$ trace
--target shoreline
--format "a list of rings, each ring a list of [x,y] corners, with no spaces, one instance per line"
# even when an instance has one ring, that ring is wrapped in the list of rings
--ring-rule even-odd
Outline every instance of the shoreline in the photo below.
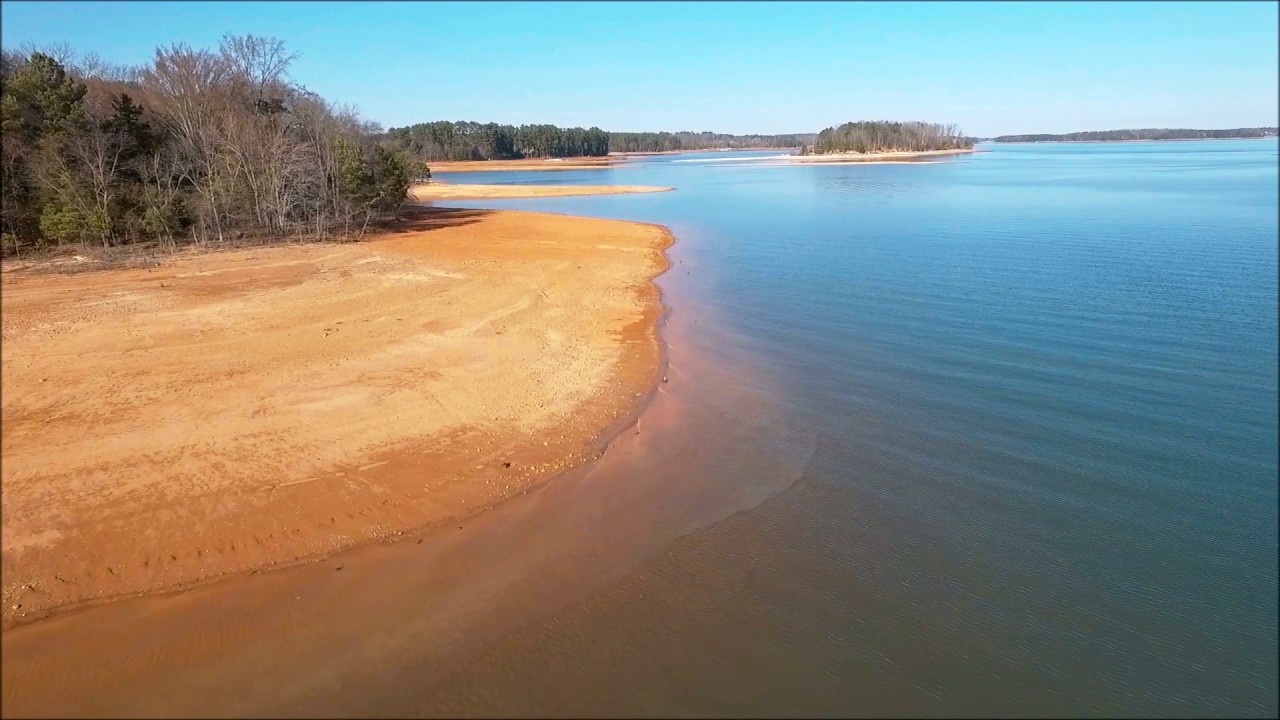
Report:
[[[665,151],[648,151],[626,152],[617,151],[609,153],[609,157],[626,158],[636,156],[654,156],[699,153],[734,152],[747,152],[797,150],[798,146],[792,147],[770,147],[748,148],[722,148],[688,149]]]
[[[876,153],[831,153],[815,155],[799,155],[795,153],[796,148],[752,148],[738,149],[683,150],[624,153],[611,153],[607,156],[557,159],[482,160],[476,161],[441,161],[428,164],[434,175],[461,172],[540,171],[597,169],[615,169],[628,166],[630,158],[673,155],[748,152],[788,151],[786,154],[752,157],[704,158],[687,162],[748,162],[777,161],[776,164],[887,164],[897,162],[909,162],[916,158],[943,157],[985,151],[973,148],[921,151],[900,151]],[[610,192],[644,192],[657,190],[613,190]],[[496,195],[480,195],[477,199],[504,196]],[[581,186],[586,187],[610,187],[606,186]],[[475,185],[479,188],[488,186]]]
[[[691,437],[681,428],[689,421],[708,428],[731,424],[734,412],[708,399],[750,377],[741,412],[770,414],[769,381],[744,370],[732,352],[720,357],[711,345],[699,348],[715,312],[686,314],[679,271],[660,284],[664,308],[658,329],[664,360],[651,392],[635,400],[633,417],[619,420],[603,454],[464,522],[348,549],[319,561],[229,577],[181,592],[155,594],[83,608],[19,627],[3,636],[5,716],[154,715],[183,716],[217,707],[222,714],[246,716],[292,714],[416,715],[415,706],[449,684],[447,673],[512,634],[533,627],[591,597],[665,552],[671,542],[751,508],[790,486],[803,472],[804,458],[729,458],[749,429]],[[773,478],[770,483],[742,485],[724,463],[741,471],[762,469]],[[457,715],[457,709],[429,705],[429,714]],[[150,693],[156,686],[184,688],[182,693]],[[386,687],[385,695],[369,696],[367,687]],[[422,668],[440,668],[422,677]]]
[[[632,185],[586,185],[582,186],[562,185],[547,186],[541,185],[461,184],[455,184],[444,181],[433,181],[412,186],[409,190],[410,199],[417,202],[432,202],[444,200],[504,199],[625,194],[638,194],[674,191],[672,187]]]
[[[455,172],[518,171],[609,169],[620,164],[619,158],[610,156],[584,156],[571,158],[528,158],[501,160],[436,161],[426,163],[433,174]]]
[[[972,154],[981,151],[970,148],[921,151],[901,151],[874,153],[835,153],[800,156],[791,156],[787,162],[798,164],[882,164],[894,161],[909,161],[913,158],[948,157],[958,155]]]
[[[641,306],[638,318],[618,330],[632,337],[623,344],[641,344],[630,357],[618,357],[612,371],[598,385],[599,396],[575,410],[600,419],[578,443],[579,451],[565,452],[562,444],[555,458],[542,457],[534,472],[505,490],[471,504],[465,499],[452,512],[418,517],[416,521],[385,527],[372,516],[363,523],[376,529],[315,552],[290,553],[219,572],[208,573],[184,580],[144,584],[129,591],[105,593],[42,605],[30,603],[32,585],[40,586],[51,577],[33,581],[23,575],[5,584],[4,629],[24,626],[81,609],[136,597],[172,595],[233,577],[319,562],[346,550],[374,543],[393,544],[432,532],[452,522],[465,523],[568,472],[581,469],[601,459],[613,441],[634,424],[658,390],[665,372],[666,348],[661,334],[669,309],[655,280],[671,268],[666,252],[675,240],[669,229],[655,224],[514,211],[483,211],[520,219],[526,224],[542,218],[559,218],[558,223],[645,228],[652,240],[645,251],[656,258],[635,289]],[[560,423],[527,434],[528,444],[535,444],[565,428]],[[7,574],[12,577],[23,572],[6,556]],[[366,468],[387,463],[365,456]],[[361,244],[373,244],[398,241],[381,237]],[[510,451],[508,465],[521,453]],[[284,488],[296,483],[280,483],[273,487]],[[483,478],[473,473],[473,485]]]
[[[443,174],[461,172],[539,171],[601,169],[611,169],[625,166],[630,158],[698,153],[782,151],[796,151],[796,147],[764,148],[720,148],[697,150],[654,151],[640,152],[612,152],[604,156],[586,156],[562,158],[528,158],[497,160],[444,160],[426,162],[433,174]]]
[[[1275,140],[1280,136],[1273,135],[1260,137],[1205,138],[1182,138],[1115,140],[1049,140],[1027,141],[991,142],[981,144],[1002,145],[1056,144],[1112,144],[1135,143],[1166,142],[1194,142],[1217,141],[1240,141]]]
[[[674,161],[688,163],[753,163],[764,166],[841,165],[928,164],[932,158],[946,159],[953,156],[989,152],[985,150],[975,149],[950,149],[945,150],[859,154],[855,153],[835,153],[815,155],[775,155],[759,157],[715,158],[703,158]]]

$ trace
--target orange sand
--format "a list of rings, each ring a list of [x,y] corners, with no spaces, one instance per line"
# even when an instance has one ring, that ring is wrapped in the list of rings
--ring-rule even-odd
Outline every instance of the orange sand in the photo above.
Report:
[[[354,244],[314,244],[178,255],[157,267],[57,275],[5,266],[2,297],[3,621],[7,627],[70,606],[205,581],[214,577],[325,556],[338,549],[476,513],[594,455],[603,430],[628,415],[657,378],[659,294],[651,279],[667,266],[662,251],[672,240],[664,228],[636,223],[520,212],[428,210],[401,230]]]
[[[453,184],[436,181],[429,183],[415,186],[410,189],[410,197],[417,201],[427,201],[457,199],[487,199],[548,197],[659,192],[670,191],[674,188],[666,187],[632,185],[564,186],[494,185],[472,184]]]
[[[604,169],[615,165],[619,160],[614,157],[577,157],[575,158],[537,158],[505,160],[455,161],[433,161],[427,163],[433,173],[489,171],[532,170]]]

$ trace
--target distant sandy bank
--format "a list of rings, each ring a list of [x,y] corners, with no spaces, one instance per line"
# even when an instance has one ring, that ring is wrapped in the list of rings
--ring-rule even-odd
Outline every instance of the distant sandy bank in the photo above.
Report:
[[[624,161],[617,157],[577,157],[575,158],[535,158],[508,160],[446,161],[431,161],[427,163],[433,173],[503,171],[606,169]]]
[[[421,202],[440,200],[526,198],[664,192],[670,191],[674,188],[636,185],[566,186],[502,185],[476,184],[454,184],[438,181],[415,186],[410,189],[410,196],[413,200]]]
[[[802,164],[812,164],[831,163],[835,164],[888,162],[908,160],[916,158],[939,157],[969,154],[981,151],[971,149],[950,149],[946,150],[916,151],[873,153],[836,153],[800,156],[788,156],[787,161]]]
[[[941,159],[952,156],[983,152],[987,151],[968,149],[945,150],[913,152],[860,153],[837,153],[817,155],[774,155],[747,157],[703,158],[674,160],[678,163],[730,163],[739,164],[748,163],[761,165],[790,166],[821,164],[917,164],[926,163],[934,158]]]
[[[755,148],[720,148],[688,149],[665,151],[613,152],[609,153],[610,157],[623,158],[632,157],[655,156],[700,153],[729,152],[796,151],[798,147],[759,147]]]
[[[1199,142],[1232,141],[1276,140],[1279,136],[1272,135],[1257,137],[1200,138],[1127,139],[1121,140],[1037,140],[1015,141],[991,141],[991,145],[1017,145],[1040,144],[1118,144],[1168,142]]]

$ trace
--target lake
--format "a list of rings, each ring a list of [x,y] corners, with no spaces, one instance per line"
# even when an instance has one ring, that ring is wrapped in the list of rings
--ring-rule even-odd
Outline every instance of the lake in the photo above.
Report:
[[[665,185],[671,193],[446,203],[451,206],[506,207],[637,220],[669,225],[677,239],[659,283],[666,304],[664,373],[636,421],[612,438],[603,456],[473,517],[303,564],[68,612],[5,632],[5,707],[25,701],[52,714],[302,716],[922,716],[1275,717],[1277,713],[1277,142],[1257,141],[1003,145],[940,163],[782,166],[767,153],[698,153],[644,158],[610,170],[449,174],[449,182]]]
[[[659,280],[670,308],[671,392],[686,399],[675,430],[646,449],[647,469],[629,480],[707,490],[690,522],[618,580],[459,663],[412,706],[427,713],[843,715],[1277,715],[1277,142],[1273,140],[982,146],[986,152],[933,164],[782,167],[745,160],[755,153],[656,156],[611,170],[447,174],[447,182],[669,185],[674,193],[443,204],[526,209],[656,222],[673,229],[672,269]]]

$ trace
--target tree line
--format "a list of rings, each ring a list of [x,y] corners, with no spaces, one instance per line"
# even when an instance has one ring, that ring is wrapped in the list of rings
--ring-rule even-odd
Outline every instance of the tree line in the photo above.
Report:
[[[609,150],[609,134],[598,128],[562,128],[552,125],[523,125],[519,127],[489,123],[437,121],[388,130],[381,140],[386,147],[425,161],[446,160],[487,160],[541,157],[571,157],[606,155]]]
[[[684,131],[680,132],[610,132],[610,151],[626,153],[639,152],[668,152],[727,148],[738,149],[777,148],[797,148],[813,142],[817,135],[811,133],[772,135],[738,135],[715,133],[708,131],[699,132]]]
[[[1134,129],[1080,132],[1064,134],[1042,134],[1006,135],[993,138],[997,143],[1024,142],[1100,141],[1169,140],[1182,139],[1212,139],[1273,137],[1277,135],[1277,127],[1258,127],[1214,130],[1190,129]]]
[[[944,150],[973,148],[973,138],[963,136],[956,125],[917,122],[863,121],[846,123],[837,127],[829,127],[820,132],[813,144],[812,151],[817,154],[843,152],[865,153]]]
[[[317,239],[364,231],[369,224],[394,214],[404,201],[411,181],[429,174],[425,166],[405,159],[377,142],[381,127],[362,121],[353,108],[336,106],[291,80],[287,72],[293,58],[279,39],[251,36],[225,36],[217,50],[194,49],[182,43],[156,49],[150,62],[140,67],[113,66],[92,55],[77,60],[67,48],[3,52],[0,58],[0,119],[3,253],[7,255],[63,244],[110,247],[145,242],[201,244],[235,238],[288,236]]]
[[[611,152],[657,152],[722,148],[797,147],[813,140],[817,135],[732,135],[707,132],[607,132],[597,128],[560,128],[554,125],[502,125],[491,123],[437,121],[389,129],[381,139],[386,147],[424,161],[451,160],[487,160],[553,157],[603,156]]]

